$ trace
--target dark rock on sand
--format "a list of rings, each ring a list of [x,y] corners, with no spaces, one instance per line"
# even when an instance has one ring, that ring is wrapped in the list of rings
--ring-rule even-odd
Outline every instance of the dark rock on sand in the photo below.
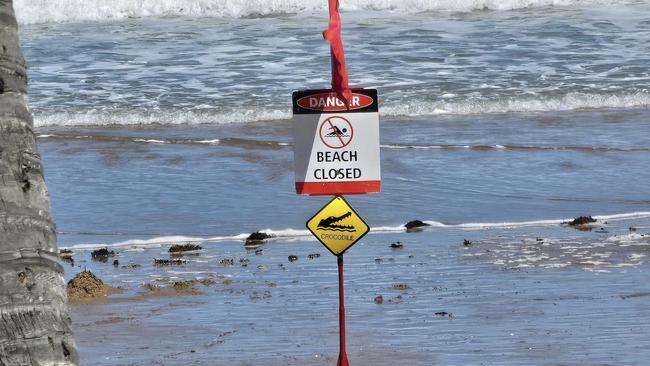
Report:
[[[201,250],[203,248],[199,245],[195,245],[188,243],[186,244],[177,244],[173,245],[169,248],[168,252],[174,254],[179,254],[184,252]]]
[[[273,237],[274,236],[265,233],[259,232],[255,232],[251,234],[250,234],[245,243],[246,246],[252,246],[264,244],[265,240]]]
[[[289,255],[288,258],[289,261],[292,262],[293,262],[298,260],[298,256],[294,255]]]
[[[313,253],[315,254],[310,254],[308,255],[308,259],[313,259],[317,258],[321,256],[321,254],[317,253]]]
[[[580,216],[571,221],[566,223],[567,225],[572,226],[581,226],[597,222],[597,220],[590,216]]]
[[[467,246],[471,246],[473,244],[470,240],[464,239],[463,241],[463,245],[467,247]]]
[[[162,266],[167,265],[181,265],[186,263],[186,261],[181,259],[158,259],[154,258],[154,265]]]
[[[109,251],[106,247],[104,248],[98,249],[91,252],[91,258],[96,261],[107,262],[109,257],[113,257],[117,254],[113,251]]]
[[[116,260],[114,260],[112,264],[113,264],[114,267],[118,267],[119,266],[119,262],[116,258]]]
[[[407,232],[414,231],[418,231],[425,227],[430,226],[430,224],[425,223],[419,220],[414,220],[409,222],[404,225],[407,230]]]
[[[395,249],[399,249],[403,248],[403,243],[402,245],[401,241],[396,241],[398,242],[395,242],[391,244],[390,243],[390,248]]]
[[[99,298],[107,296],[110,288],[100,279],[90,271],[83,271],[78,273],[67,283],[66,290],[69,301],[85,300]]]

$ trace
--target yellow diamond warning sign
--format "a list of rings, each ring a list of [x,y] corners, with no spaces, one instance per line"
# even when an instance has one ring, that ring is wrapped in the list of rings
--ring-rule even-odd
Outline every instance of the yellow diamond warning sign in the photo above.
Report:
[[[369,231],[369,227],[342,196],[336,196],[309,220],[307,221],[306,226],[319,241],[333,254],[338,256],[342,254],[359,240]]]

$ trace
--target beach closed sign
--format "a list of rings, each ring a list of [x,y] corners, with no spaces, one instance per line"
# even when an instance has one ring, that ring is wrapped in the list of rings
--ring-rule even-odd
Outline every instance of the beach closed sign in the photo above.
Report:
[[[348,203],[342,196],[336,196],[312,217],[307,221],[306,225],[310,232],[333,254],[339,256],[362,238],[369,231],[369,227],[365,222]]]
[[[294,92],[293,97],[294,166],[295,170],[295,187],[298,194],[320,195],[359,194],[381,191],[380,167],[379,125],[377,92],[373,89],[363,89],[353,90],[347,104],[338,98],[335,92],[327,90],[309,90]]]

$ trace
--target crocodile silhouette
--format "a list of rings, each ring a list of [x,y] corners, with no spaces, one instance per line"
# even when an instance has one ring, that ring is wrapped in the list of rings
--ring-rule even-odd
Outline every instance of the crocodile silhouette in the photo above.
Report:
[[[316,228],[323,230],[338,231],[345,231],[352,232],[356,231],[355,227],[350,225],[337,225],[336,223],[349,217],[353,214],[349,210],[348,212],[338,217],[332,216],[321,220]]]

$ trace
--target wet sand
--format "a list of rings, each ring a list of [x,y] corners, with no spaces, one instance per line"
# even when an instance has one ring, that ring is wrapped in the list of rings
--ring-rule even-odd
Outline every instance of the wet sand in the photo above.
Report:
[[[580,231],[565,225],[477,230],[426,229],[418,232],[370,234],[346,254],[346,301],[348,320],[348,353],[351,364],[391,365],[399,362],[411,365],[453,365],[466,364],[509,365],[643,365],[650,355],[650,285],[647,280],[650,222],[647,218],[596,223],[589,231]],[[71,305],[74,328],[83,363],[98,365],[190,365],[194,364],[277,365],[333,365],[338,354],[337,282],[335,258],[313,239],[274,240],[255,248],[246,248],[242,241],[202,243],[203,250],[181,257],[185,264],[164,266],[153,264],[153,258],[169,257],[167,245],[145,249],[121,248],[116,256],[121,266],[90,260],[90,251],[75,251],[75,271],[86,266],[110,285],[122,287],[126,291],[91,304]],[[173,283],[184,280],[205,280],[192,284],[197,291],[173,291]],[[142,285],[150,283],[164,290],[152,291]],[[402,247],[390,246],[400,240]],[[289,255],[299,258],[290,262]]]

